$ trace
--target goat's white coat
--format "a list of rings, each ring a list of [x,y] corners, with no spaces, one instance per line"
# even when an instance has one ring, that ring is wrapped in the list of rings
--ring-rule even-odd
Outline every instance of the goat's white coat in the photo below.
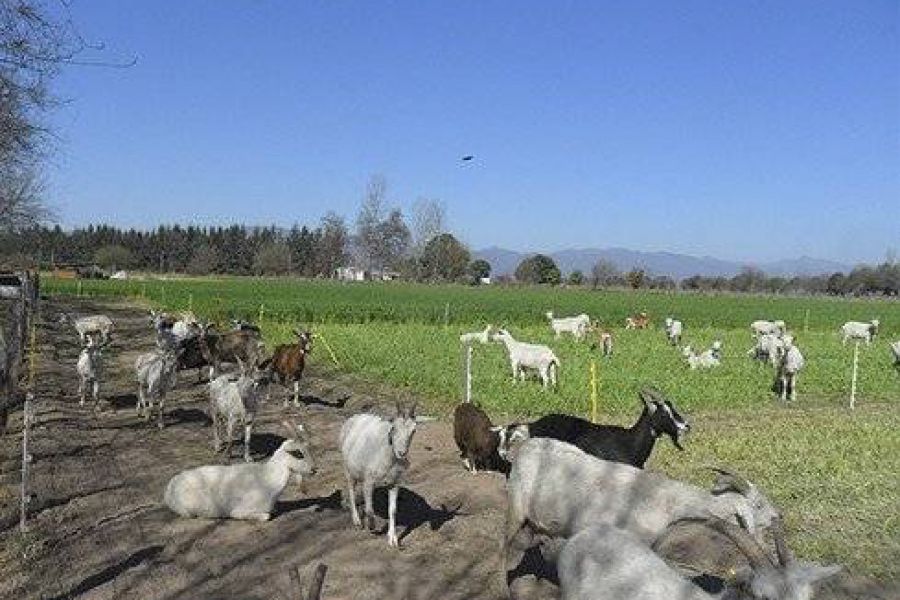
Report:
[[[92,336],[87,337],[88,344],[81,350],[76,365],[76,370],[79,376],[79,395],[80,399],[79,404],[84,405],[89,388],[96,408],[99,402],[99,390],[102,367],[102,349],[100,345],[96,343]]]
[[[507,486],[508,506],[505,543],[506,550],[526,523],[542,533],[555,537],[569,537],[589,527],[605,523],[628,531],[649,546],[671,523],[681,518],[715,516],[735,523],[736,516],[743,519],[751,533],[755,535],[764,527],[769,527],[777,513],[761,494],[752,499],[736,493],[713,494],[700,488],[624,464],[598,459],[569,444],[548,438],[530,438],[516,449]]]
[[[395,529],[396,504],[401,480],[409,465],[408,452],[417,425],[413,416],[398,412],[397,419],[390,420],[371,414],[358,414],[347,419],[341,428],[339,440],[348,488],[348,501],[354,526],[362,525],[356,506],[356,485],[361,483],[365,505],[365,511],[370,529],[374,521],[373,498],[375,486],[388,486],[388,544],[398,548],[399,542]]]
[[[683,332],[683,323],[679,320],[670,317],[665,319],[665,330],[668,340],[673,346],[677,346],[680,342]]]
[[[561,363],[551,349],[543,345],[525,343],[515,340],[507,330],[501,329],[491,337],[505,344],[508,352],[514,381],[518,378],[525,380],[525,369],[535,370],[539,373],[544,388],[557,385],[557,371]]]
[[[207,465],[186,470],[174,476],[167,484],[164,495],[164,502],[171,510],[184,517],[250,519],[263,521],[268,520],[276,502],[288,483],[292,472],[299,484],[303,475],[311,474],[314,468],[305,443],[292,439],[284,441],[272,456],[264,462],[232,465]],[[302,460],[292,456],[290,451],[302,450],[306,454]]]
[[[138,398],[136,406],[137,415],[141,415],[145,407],[147,411],[146,418],[150,418],[152,400],[157,399],[159,404],[158,425],[162,429],[165,397],[168,391],[174,388],[177,381],[177,353],[171,349],[165,350],[156,350],[139,355],[134,362],[138,385]]]
[[[210,416],[212,420],[214,451],[219,451],[221,447],[219,436],[219,420],[226,420],[226,438],[229,449],[233,440],[233,432],[235,424],[240,421],[244,430],[244,462],[251,462],[249,450],[253,426],[258,407],[262,399],[262,385],[252,377],[242,375],[234,381],[231,375],[222,375],[208,383],[210,402]]]
[[[547,312],[545,316],[548,318],[551,328],[558,339],[562,333],[570,333],[577,339],[582,339],[586,334],[590,325],[590,317],[584,313],[570,317],[555,318],[552,312]]]
[[[771,321],[765,320],[756,320],[750,324],[750,327],[752,335],[757,336],[765,334],[772,334],[779,335],[783,334],[786,329],[786,323],[782,320]]]
[[[878,327],[880,323],[878,319],[874,319],[867,323],[855,321],[848,321],[841,326],[840,331],[842,338],[842,343],[845,344],[850,339],[857,339],[864,340],[868,346],[877,334]]]
[[[488,325],[483,331],[466,333],[460,335],[460,342],[464,344],[471,344],[476,342],[482,344],[487,344],[490,340],[490,336],[492,329],[492,325]]]
[[[82,343],[84,343],[88,335],[96,333],[101,335],[103,342],[108,341],[114,326],[113,322],[107,315],[92,315],[75,319],[74,326],[79,336]]]

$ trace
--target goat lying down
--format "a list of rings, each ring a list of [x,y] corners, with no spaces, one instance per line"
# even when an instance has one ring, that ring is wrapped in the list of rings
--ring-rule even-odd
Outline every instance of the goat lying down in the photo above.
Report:
[[[722,519],[711,517],[682,520],[700,522],[730,540],[745,558],[748,568],[735,572],[735,582],[725,582],[723,593],[709,594],[668,564],[653,550],[632,533],[607,523],[598,524],[582,530],[567,541],[560,552],[558,566],[562,600],[712,600],[716,599],[793,600],[809,600],[812,596],[814,583],[838,573],[840,566],[823,566],[795,561],[788,550],[779,519],[772,523],[778,556],[777,564],[769,555],[744,529]]]
[[[174,476],[167,484],[164,494],[164,503],[174,512],[184,517],[248,519],[264,521],[269,519],[274,506],[293,474],[299,485],[304,475],[315,474],[315,465],[309,450],[308,436],[301,426],[297,426],[285,421],[284,425],[292,432],[291,437],[284,440],[272,456],[264,462],[229,465],[207,465],[186,470]]]

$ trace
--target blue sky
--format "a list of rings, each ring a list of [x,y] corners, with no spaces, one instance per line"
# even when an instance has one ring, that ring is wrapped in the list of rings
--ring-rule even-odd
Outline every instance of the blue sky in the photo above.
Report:
[[[900,5],[897,1],[697,2],[379,2],[194,0],[179,2],[72,0],[72,14],[87,38],[106,42],[105,59],[138,57],[131,69],[70,68],[57,85],[67,102],[56,115],[61,141],[49,178],[51,199],[66,227],[101,221],[146,228],[162,222],[283,224],[316,222],[330,209],[353,218],[371,173],[387,177],[390,202],[406,209],[421,195],[446,203],[451,229],[474,248],[496,245],[522,250],[617,246],[759,261],[808,255],[852,262],[880,260],[889,247],[900,249]]]

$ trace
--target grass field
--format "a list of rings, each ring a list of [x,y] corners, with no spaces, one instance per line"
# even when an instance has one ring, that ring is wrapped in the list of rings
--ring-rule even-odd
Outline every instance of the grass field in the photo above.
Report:
[[[431,400],[431,410],[446,416],[462,396],[460,333],[482,329],[485,323],[507,326],[519,339],[548,343],[562,360],[560,391],[544,393],[537,382],[513,383],[502,345],[476,346],[473,359],[473,395],[497,421],[557,411],[589,415],[589,364],[595,359],[599,372],[599,410],[602,421],[628,424],[638,412],[637,389],[649,383],[662,389],[691,420],[694,428],[686,453],[679,452],[662,442],[650,464],[670,475],[706,485],[704,465],[727,464],[758,482],[784,510],[797,552],[811,559],[840,562],[857,571],[895,580],[900,578],[900,418],[900,374],[891,365],[887,342],[900,338],[900,303],[894,301],[833,299],[520,288],[476,288],[395,284],[342,284],[281,279],[208,279],[167,281],[83,282],[81,294],[139,296],[159,307],[175,310],[191,308],[203,317],[223,320],[234,315],[260,321],[268,344],[289,340],[294,325],[309,326],[331,346],[341,367],[367,379],[413,390]],[[799,377],[799,402],[782,407],[771,394],[772,368],[747,359],[750,321],[759,318],[786,319],[808,361]],[[585,311],[615,329],[615,355],[607,361],[569,338],[554,340],[542,314],[548,309],[562,315]],[[724,341],[724,365],[711,371],[690,371],[677,350],[667,345],[660,323],[669,313],[685,321],[685,342],[705,349],[715,338]],[[842,346],[836,330],[845,320],[880,318],[882,333],[872,347],[860,347],[858,405],[853,412],[847,408],[854,346]],[[643,310],[650,312],[655,327],[645,331],[625,331],[620,327],[627,315]],[[44,288],[51,293],[77,293],[78,282],[46,279]],[[321,339],[314,344],[314,362],[332,363]]]

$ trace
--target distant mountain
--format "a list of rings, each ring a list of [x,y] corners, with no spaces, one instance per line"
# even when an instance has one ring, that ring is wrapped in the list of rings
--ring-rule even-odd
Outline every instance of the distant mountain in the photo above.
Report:
[[[768,274],[781,276],[827,274],[838,271],[849,272],[852,267],[840,263],[803,256],[796,259],[787,259],[766,263],[745,263],[723,260],[707,256],[702,257],[666,252],[644,252],[618,248],[599,249],[568,249],[549,254],[564,274],[578,269],[587,274],[599,259],[609,260],[623,271],[638,267],[655,275],[666,275],[679,279],[694,275],[730,277],[737,274],[745,267],[749,265],[759,268]],[[485,259],[492,265],[492,275],[512,274],[521,260],[535,253],[519,252],[497,247],[490,247],[474,252],[475,257]]]

